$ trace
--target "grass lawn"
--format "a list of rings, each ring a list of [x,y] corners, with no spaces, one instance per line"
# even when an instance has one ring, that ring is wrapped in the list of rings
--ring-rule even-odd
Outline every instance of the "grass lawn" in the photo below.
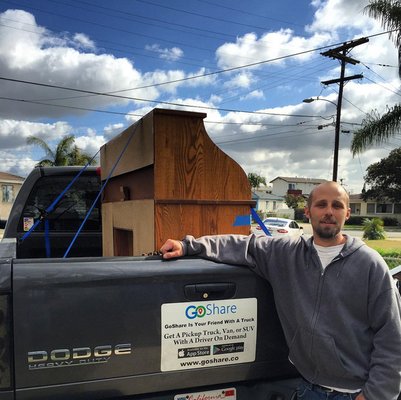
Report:
[[[386,239],[384,240],[365,240],[365,243],[370,247],[374,249],[379,252],[382,256],[393,257],[401,257],[401,240],[396,240]]]

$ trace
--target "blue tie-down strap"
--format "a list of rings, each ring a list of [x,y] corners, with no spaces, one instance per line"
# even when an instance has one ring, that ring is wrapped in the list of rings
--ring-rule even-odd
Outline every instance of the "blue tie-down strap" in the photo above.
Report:
[[[49,220],[46,218],[44,222],[45,240],[46,257],[49,258],[51,257],[51,252],[50,237],[50,233]]]
[[[251,208],[251,213],[252,217],[258,224],[267,236],[272,236],[270,232],[264,224],[262,220],[260,218],[255,209]]]

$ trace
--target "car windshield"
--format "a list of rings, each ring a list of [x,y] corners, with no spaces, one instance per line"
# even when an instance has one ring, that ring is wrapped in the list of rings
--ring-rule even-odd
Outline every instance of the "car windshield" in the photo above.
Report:
[[[286,224],[286,222],[285,221],[275,220],[271,220],[269,219],[264,221],[265,225],[276,226],[280,227],[284,227]]]

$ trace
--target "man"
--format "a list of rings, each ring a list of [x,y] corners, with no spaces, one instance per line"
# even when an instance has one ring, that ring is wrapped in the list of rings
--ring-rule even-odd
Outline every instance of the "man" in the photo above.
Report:
[[[309,239],[277,239],[266,236],[219,235],[196,238],[188,236],[182,241],[168,239],[161,249],[164,258],[168,259],[185,255],[197,255],[214,261],[248,266],[263,278],[269,281],[273,289],[277,309],[289,349],[289,357],[304,379],[297,391],[299,399],[308,400],[330,399],[383,400],[396,400],[401,388],[401,302],[386,264],[379,254],[365,245],[363,241],[343,234],[340,230],[350,215],[349,198],[343,187],[334,182],[324,182],[311,192],[305,212],[311,223],[314,235]]]

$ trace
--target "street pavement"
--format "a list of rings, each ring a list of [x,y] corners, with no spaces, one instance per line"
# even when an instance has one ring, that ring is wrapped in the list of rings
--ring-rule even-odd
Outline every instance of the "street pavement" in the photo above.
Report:
[[[386,228],[385,227],[386,238],[388,239],[401,240],[401,230],[386,230]],[[342,231],[350,236],[362,238],[363,234],[363,230],[358,230],[350,229],[347,227]],[[299,225],[302,226],[304,231],[304,234],[310,236],[312,233],[312,228],[310,224],[306,223],[303,223]],[[401,247],[401,242],[400,245]]]

